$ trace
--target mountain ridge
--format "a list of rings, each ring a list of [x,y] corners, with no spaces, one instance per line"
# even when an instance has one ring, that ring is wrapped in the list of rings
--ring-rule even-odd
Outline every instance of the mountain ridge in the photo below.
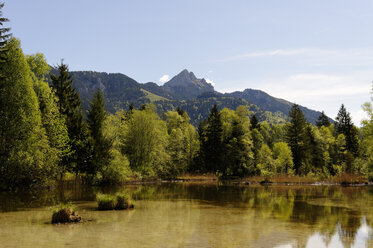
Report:
[[[237,91],[229,93],[223,93],[216,91],[213,86],[204,79],[197,78],[194,73],[185,69],[183,70],[161,86],[153,82],[141,83],[137,82],[136,80],[121,73],[112,73],[89,71],[70,71],[74,81],[73,85],[81,95],[83,110],[87,110],[94,91],[98,88],[102,90],[106,99],[106,108],[108,112],[113,113],[119,110],[127,108],[132,102],[136,108],[143,104],[153,103],[157,108],[160,115],[163,112],[176,109],[176,107],[181,107],[185,109],[191,118],[191,122],[196,125],[208,116],[209,111],[214,104],[217,104],[221,109],[225,107],[231,108],[235,108],[240,105],[246,105],[250,107],[250,110],[257,114],[261,121],[266,120],[272,123],[281,123],[286,121],[288,113],[293,103],[283,99],[274,97],[261,90],[248,88],[242,91]],[[304,106],[300,106],[307,120],[314,124],[321,112],[310,109]],[[52,68],[51,73],[57,74],[56,68]]]

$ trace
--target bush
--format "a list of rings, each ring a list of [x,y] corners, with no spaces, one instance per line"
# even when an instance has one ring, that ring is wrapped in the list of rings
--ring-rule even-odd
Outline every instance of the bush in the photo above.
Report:
[[[120,193],[122,194],[117,194],[117,201],[115,209],[121,210],[129,208],[133,208],[134,206],[134,205],[131,200],[129,195],[124,193]]]
[[[70,204],[63,204],[53,209],[52,220],[52,224],[61,223],[68,223],[79,222],[81,221],[81,217],[76,214],[75,211],[75,207]]]
[[[134,208],[134,205],[129,195],[125,193],[120,193],[116,195],[110,195],[100,194],[97,196],[98,208],[100,210],[122,210],[130,208]]]
[[[368,178],[369,182],[373,182],[373,172],[369,172],[371,173],[368,173]]]
[[[113,210],[115,208],[116,204],[116,197],[111,195],[99,194],[98,196],[97,194],[98,210]]]
[[[112,159],[108,165],[103,167],[102,169],[97,176],[96,180],[97,180],[98,184],[105,185],[119,185],[124,183],[132,174],[130,167],[129,169],[129,164],[128,159],[117,150],[116,149],[112,149],[111,153],[112,155]]]

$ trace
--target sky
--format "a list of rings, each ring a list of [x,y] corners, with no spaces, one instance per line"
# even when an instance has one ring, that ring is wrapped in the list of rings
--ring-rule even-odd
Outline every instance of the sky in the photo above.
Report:
[[[324,110],[328,116],[335,118],[342,102],[352,115],[354,123],[358,126],[365,115],[361,108],[362,103],[370,101],[373,76],[373,1],[369,0],[231,0],[131,0],[109,0],[105,1],[89,0],[5,0],[3,15],[9,18],[13,35],[21,40],[23,50],[27,54],[42,52],[50,65],[57,65],[63,58],[72,70],[91,70],[103,72],[119,72],[131,77],[140,83],[155,82],[161,85],[185,68],[194,72],[197,77],[207,79],[219,92],[230,92],[250,88],[263,90],[273,96],[285,99],[318,111]]]

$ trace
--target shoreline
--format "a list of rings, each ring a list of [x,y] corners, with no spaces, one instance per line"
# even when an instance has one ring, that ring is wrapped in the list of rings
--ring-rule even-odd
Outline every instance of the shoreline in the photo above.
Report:
[[[268,177],[260,176],[255,176],[239,178],[219,178],[218,176],[211,174],[185,174],[173,179],[160,179],[136,180],[136,179],[127,181],[122,185],[140,185],[160,183],[222,183],[240,185],[252,185],[273,186],[277,185],[286,186],[295,186],[299,185],[310,186],[368,186],[373,185],[373,182],[369,182],[367,177],[351,174],[345,174],[324,178],[313,176],[290,176],[280,175]]]

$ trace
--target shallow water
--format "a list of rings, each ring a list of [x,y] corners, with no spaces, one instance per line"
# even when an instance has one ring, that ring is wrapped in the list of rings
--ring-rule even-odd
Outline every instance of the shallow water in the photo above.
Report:
[[[339,247],[373,247],[373,187],[308,186],[250,186],[222,184],[204,184],[168,183],[164,184],[133,186],[106,189],[77,187],[72,186],[50,192],[19,194],[0,194],[0,247],[212,247],[272,247],[281,248],[304,247],[308,248]],[[96,211],[95,195],[100,192],[113,193],[121,191],[130,192],[136,203],[134,210],[116,211]],[[77,206],[78,213],[85,221],[79,224],[51,225],[51,205],[71,201]]]

